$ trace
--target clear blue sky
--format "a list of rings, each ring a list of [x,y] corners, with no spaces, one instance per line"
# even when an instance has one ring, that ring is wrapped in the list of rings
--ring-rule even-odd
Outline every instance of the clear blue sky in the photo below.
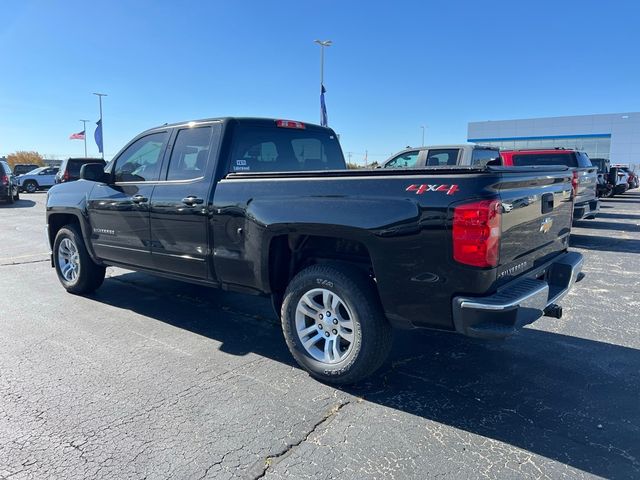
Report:
[[[92,92],[107,92],[104,105],[105,147],[108,159],[141,130],[166,122],[229,115],[266,116],[319,123],[319,49],[313,39],[333,39],[334,45],[327,50],[325,69],[329,123],[341,136],[344,152],[355,152],[353,159],[360,161],[368,148],[370,162],[421,140],[420,125],[428,125],[427,143],[451,143],[465,141],[468,121],[640,110],[640,7],[637,1],[455,1],[439,2],[307,1],[108,1],[100,2],[6,0],[0,3],[0,156],[21,149],[62,156],[83,154],[82,142],[67,140],[70,134],[81,130],[80,118],[98,120],[98,103]],[[90,153],[96,154],[92,123],[88,129]]]

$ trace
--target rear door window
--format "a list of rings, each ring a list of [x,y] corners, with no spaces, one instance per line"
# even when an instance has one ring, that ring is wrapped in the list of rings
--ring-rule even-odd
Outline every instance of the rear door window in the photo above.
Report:
[[[456,165],[457,163],[459,153],[459,149],[430,149],[427,156],[426,165],[428,167],[433,166],[437,166]]]
[[[565,153],[535,154],[517,154],[513,155],[513,166],[538,166],[540,165],[545,166],[557,165],[572,167],[577,167],[578,165],[574,152],[567,152]]]
[[[399,155],[389,161],[385,163],[384,168],[414,168],[417,164],[420,151],[416,150],[414,151],[406,152]]]
[[[326,170],[344,170],[346,167],[343,155],[337,139],[332,132],[302,129],[252,126],[240,126],[237,131],[233,148],[230,167],[230,172],[276,172]]]
[[[204,127],[191,128],[179,130],[172,151],[167,176],[167,180],[187,180],[199,178],[204,176],[209,157],[209,151],[212,129],[209,125]]]

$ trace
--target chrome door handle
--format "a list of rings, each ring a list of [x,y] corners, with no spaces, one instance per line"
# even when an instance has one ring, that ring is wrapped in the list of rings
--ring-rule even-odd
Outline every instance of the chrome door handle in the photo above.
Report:
[[[203,204],[204,200],[200,198],[193,196],[188,196],[182,199],[182,203],[191,206],[198,204]]]
[[[144,203],[148,201],[148,198],[142,195],[135,195],[132,197],[132,201],[135,203]]]

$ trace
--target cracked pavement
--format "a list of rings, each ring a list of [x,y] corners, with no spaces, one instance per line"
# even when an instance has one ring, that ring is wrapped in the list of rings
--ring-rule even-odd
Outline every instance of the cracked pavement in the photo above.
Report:
[[[88,298],[66,294],[49,266],[44,233],[44,194],[24,195],[16,206],[0,205],[0,368],[0,479],[59,479],[90,478],[147,479],[266,478],[324,479],[339,478],[640,478],[640,190],[635,190],[604,202],[599,219],[579,222],[571,243],[586,255],[585,278],[563,301],[563,319],[543,318],[506,342],[485,342],[437,332],[397,332],[389,360],[373,378],[355,387],[336,389],[317,382],[296,366],[287,351],[277,320],[266,299],[219,291],[109,267],[104,286]]]

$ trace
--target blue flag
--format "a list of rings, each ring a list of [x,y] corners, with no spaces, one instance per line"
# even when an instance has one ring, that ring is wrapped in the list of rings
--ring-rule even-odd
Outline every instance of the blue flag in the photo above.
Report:
[[[101,119],[96,122],[97,127],[94,133],[94,139],[98,147],[99,152],[103,154],[103,142],[102,123],[102,119]]]
[[[320,98],[321,108],[321,126],[325,126],[324,127],[328,126],[328,120],[324,94],[325,94],[326,90],[324,86],[325,85],[321,85],[321,94]]]

